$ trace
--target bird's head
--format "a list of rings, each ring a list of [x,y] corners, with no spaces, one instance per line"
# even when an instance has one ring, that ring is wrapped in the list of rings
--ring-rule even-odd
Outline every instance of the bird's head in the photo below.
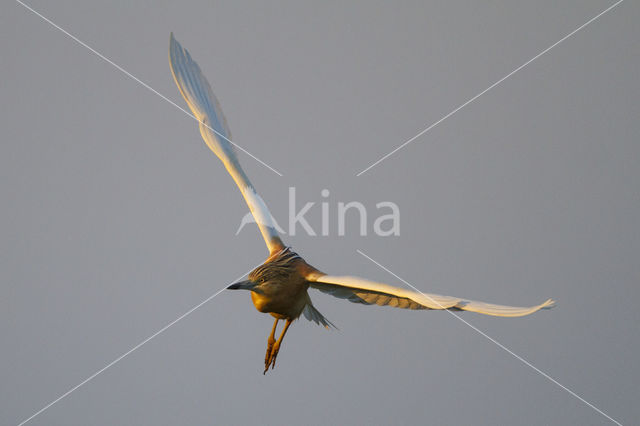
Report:
[[[256,283],[251,280],[246,280],[238,282],[237,282],[227,287],[227,289],[236,290],[236,289],[253,290],[257,283]]]
[[[258,291],[260,287],[274,283],[279,283],[286,282],[292,279],[295,275],[299,275],[296,263],[301,258],[294,252],[287,247],[280,252],[272,256],[264,263],[249,273],[248,280],[241,281],[231,285],[226,289],[242,289],[254,291]]]
[[[267,262],[254,270],[249,274],[248,279],[230,285],[227,289],[241,289],[259,292],[261,287],[263,288],[272,284],[289,281],[292,271],[291,269],[271,262]]]

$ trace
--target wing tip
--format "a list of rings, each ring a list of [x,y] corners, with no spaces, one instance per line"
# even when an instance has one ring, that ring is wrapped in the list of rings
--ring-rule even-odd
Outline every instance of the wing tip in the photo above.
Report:
[[[556,302],[555,300],[550,298],[540,305],[540,309],[550,309],[555,307],[556,306]]]
[[[516,307],[497,305],[486,304],[481,302],[467,302],[463,304],[459,304],[454,308],[461,310],[473,312],[488,315],[502,317],[521,317],[530,315],[543,309],[550,309],[556,306],[556,301],[552,299],[549,299],[541,304],[529,307]]]
[[[175,38],[173,32],[170,32],[169,47],[169,52],[168,52],[170,68],[175,81],[180,89],[180,85],[176,75],[175,65],[176,57],[177,53],[181,47],[179,43]]]
[[[171,30],[170,35],[169,41],[170,53],[174,47],[179,46],[180,46],[179,42],[176,39],[173,32]]]

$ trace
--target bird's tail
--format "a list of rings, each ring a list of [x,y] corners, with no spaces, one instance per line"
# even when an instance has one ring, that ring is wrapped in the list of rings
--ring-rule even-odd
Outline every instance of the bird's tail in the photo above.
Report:
[[[304,308],[302,312],[304,316],[307,320],[312,321],[319,325],[321,325],[328,329],[331,328],[338,329],[335,325],[323,316],[312,304],[310,299],[308,299],[307,303]]]

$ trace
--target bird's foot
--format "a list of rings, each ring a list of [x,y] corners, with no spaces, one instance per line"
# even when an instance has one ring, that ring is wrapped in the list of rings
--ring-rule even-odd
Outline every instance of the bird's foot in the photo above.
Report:
[[[275,368],[276,357],[277,357],[279,350],[280,345],[276,343],[272,349],[270,363],[272,369]]]
[[[275,368],[275,363],[277,355],[279,351],[279,345],[275,343],[271,349],[268,359],[266,359],[265,364],[265,369],[263,373],[263,376],[269,370],[269,366],[271,369]]]
[[[269,367],[271,363],[271,358],[272,350],[274,346],[275,342],[275,339],[274,339],[269,338],[267,348],[265,356],[265,369],[263,374],[265,374]]]
[[[270,359],[273,346],[275,342],[276,341],[269,341],[268,344],[265,356],[265,367],[268,367]]]

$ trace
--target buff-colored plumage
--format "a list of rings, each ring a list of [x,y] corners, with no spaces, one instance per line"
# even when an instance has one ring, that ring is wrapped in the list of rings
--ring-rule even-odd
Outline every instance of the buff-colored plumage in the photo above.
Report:
[[[528,307],[516,307],[491,304],[454,297],[423,293],[367,280],[359,277],[327,275],[307,263],[297,254],[283,244],[268,208],[251,183],[240,165],[230,140],[231,134],[221,108],[200,68],[185,49],[176,41],[172,34],[170,38],[169,58],[172,73],[181,94],[200,123],[200,133],[208,147],[218,156],[241,191],[252,213],[269,250],[270,256],[262,265],[250,273],[248,280],[231,285],[228,289],[245,289],[251,291],[251,297],[256,309],[275,317],[265,357],[265,373],[275,362],[282,340],[292,321],[303,315],[309,320],[328,328],[334,326],[313,306],[307,290],[312,288],[355,303],[382,305],[408,309],[425,309],[470,311],[494,316],[513,317],[528,315],[541,309],[553,307],[554,302],[550,299],[539,305]],[[285,320],[285,325],[278,340],[274,339],[278,320]]]

